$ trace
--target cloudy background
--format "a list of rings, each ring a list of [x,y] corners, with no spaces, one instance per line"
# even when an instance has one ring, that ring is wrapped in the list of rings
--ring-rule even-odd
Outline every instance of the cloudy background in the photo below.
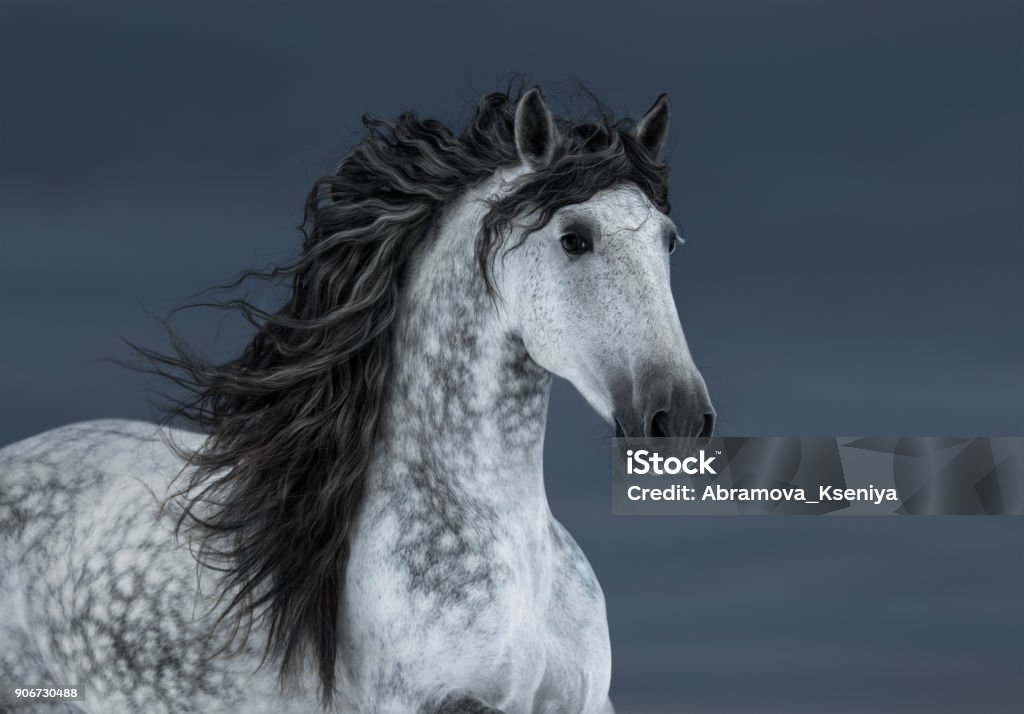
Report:
[[[154,319],[207,286],[294,254],[304,192],[361,136],[360,114],[391,116],[410,108],[461,126],[481,93],[505,86],[512,71],[540,84],[556,108],[581,79],[619,113],[637,115],[663,90],[672,95],[672,212],[688,240],[674,258],[674,289],[693,354],[705,374],[727,435],[1011,435],[1024,433],[1024,189],[1024,6],[1016,2],[536,2],[418,3],[87,3],[8,0],[0,12],[0,444],[71,421],[103,416],[148,417],[151,382],[99,360],[127,356],[119,337],[164,346]],[[553,508],[587,552],[607,593],[614,654],[613,696],[621,712],[1007,712],[1024,710],[1024,518],[916,518],[730,519],[610,517],[607,431],[566,384],[554,392],[547,450],[548,488]],[[210,315],[188,315],[175,324],[215,355],[237,346],[237,331]]]

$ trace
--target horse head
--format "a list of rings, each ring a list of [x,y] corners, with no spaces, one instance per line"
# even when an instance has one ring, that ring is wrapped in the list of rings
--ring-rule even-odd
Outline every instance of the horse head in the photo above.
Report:
[[[627,181],[601,189],[578,203],[562,205],[545,217],[520,222],[510,237],[516,248],[502,257],[501,288],[513,330],[520,337],[532,359],[547,370],[570,381],[596,411],[626,437],[710,437],[716,416],[704,381],[691,356],[671,292],[669,256],[683,243],[674,222],[636,185]],[[515,143],[522,163],[515,181],[535,181],[540,173],[553,185],[559,181],[560,161],[568,170],[581,171],[581,156],[567,156],[560,129],[536,88],[523,95],[515,114]],[[615,133],[568,143],[577,147],[592,141],[624,141],[631,152],[645,152],[656,161],[668,128],[669,102],[663,94],[628,134]],[[589,131],[586,127],[568,125],[572,131]]]

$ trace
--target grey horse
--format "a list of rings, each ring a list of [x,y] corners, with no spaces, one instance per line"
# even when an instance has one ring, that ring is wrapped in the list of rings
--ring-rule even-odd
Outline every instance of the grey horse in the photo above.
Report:
[[[604,597],[593,570],[572,537],[552,516],[545,496],[542,451],[551,376],[563,376],[621,435],[709,437],[715,420],[707,389],[689,353],[669,285],[669,255],[681,240],[668,214],[667,166],[658,159],[670,118],[664,94],[636,123],[554,119],[537,88],[518,96],[487,94],[462,134],[409,113],[392,122],[366,118],[368,136],[347,155],[336,174],[319,179],[307,200],[304,249],[292,264],[249,276],[283,282],[291,288],[287,303],[272,313],[240,300],[230,304],[251,321],[255,334],[240,356],[223,363],[207,362],[178,341],[173,355],[140,350],[150,368],[171,378],[187,393],[163,425],[113,420],[74,424],[29,438],[0,450],[0,706],[18,712],[27,700],[13,698],[14,686],[76,684],[81,698],[51,707],[94,712],[610,712],[611,655]],[[174,416],[190,419],[199,433],[172,427]]]

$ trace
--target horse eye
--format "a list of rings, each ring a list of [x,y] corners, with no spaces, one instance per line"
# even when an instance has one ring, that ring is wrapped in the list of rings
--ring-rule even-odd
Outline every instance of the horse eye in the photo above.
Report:
[[[668,249],[668,253],[671,254],[674,252],[681,240],[677,235],[673,235],[669,241]]]
[[[560,242],[563,249],[568,255],[578,255],[591,251],[592,247],[588,240],[576,233],[566,233],[561,237]]]

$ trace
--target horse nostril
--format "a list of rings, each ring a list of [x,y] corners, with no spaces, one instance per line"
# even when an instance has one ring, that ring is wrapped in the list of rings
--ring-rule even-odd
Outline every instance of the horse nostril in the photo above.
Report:
[[[699,434],[699,438],[710,438],[713,434],[715,419],[715,414],[710,412],[703,415],[703,423],[702,428]]]
[[[667,411],[658,411],[653,417],[651,423],[649,432],[651,437],[657,438],[670,437],[668,415]]]

